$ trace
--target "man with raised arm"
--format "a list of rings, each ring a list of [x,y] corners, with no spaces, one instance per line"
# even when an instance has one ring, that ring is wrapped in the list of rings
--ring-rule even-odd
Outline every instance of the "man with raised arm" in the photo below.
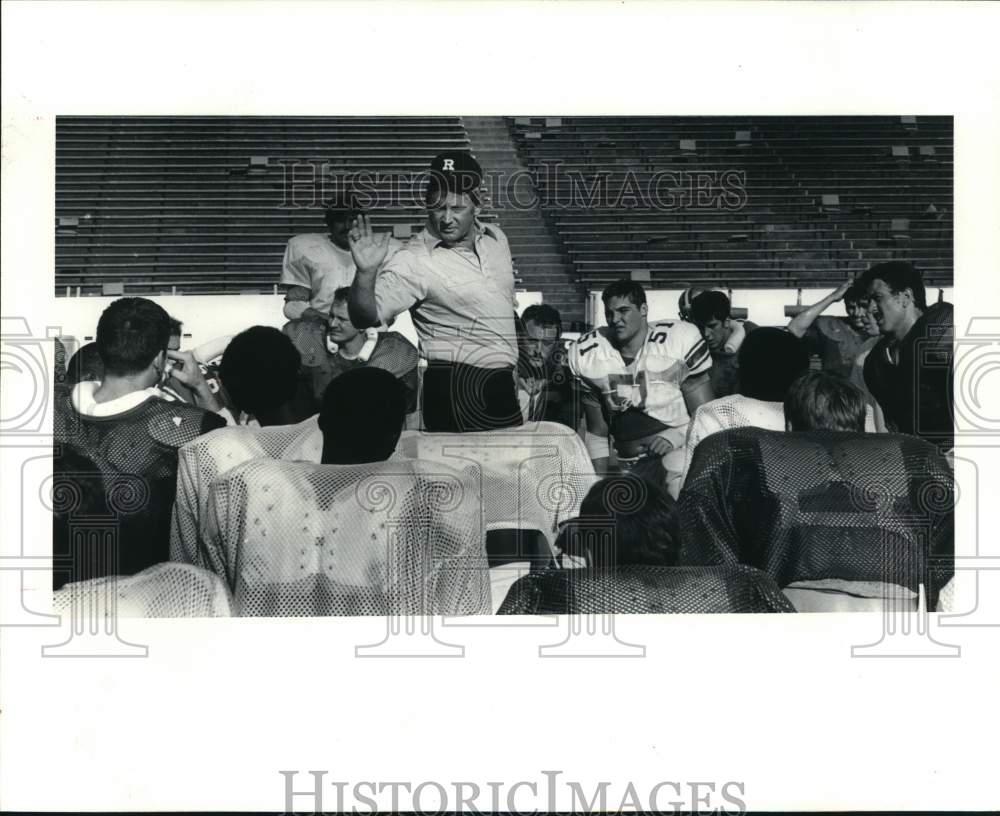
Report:
[[[569,347],[568,362],[572,373],[580,379],[585,391],[586,445],[598,473],[607,473],[610,454],[609,437],[613,439],[621,467],[665,486],[676,498],[683,478],[684,448],[689,418],[698,407],[714,398],[710,379],[711,355],[695,324],[678,321],[659,321],[650,325],[647,320],[648,307],[642,286],[627,279],[610,284],[602,294],[607,325],[583,335]]]
[[[513,264],[507,239],[498,227],[480,221],[482,170],[471,154],[454,150],[434,157],[425,194],[427,224],[379,271],[388,247],[388,235],[376,236],[366,216],[358,216],[348,236],[357,271],[348,300],[351,321],[359,330],[388,321],[409,310],[428,364],[422,387],[422,416],[425,430],[451,432],[490,430],[521,425],[522,419],[515,391],[514,367],[519,357],[515,325]]]
[[[284,315],[289,321],[284,330],[293,341],[303,357],[303,365],[312,367],[324,353],[326,325],[336,290],[351,285],[356,269],[348,238],[349,226],[361,211],[355,196],[349,191],[340,194],[327,205],[323,215],[328,231],[324,233],[310,233],[295,235],[288,241],[283,258],[280,284],[285,290]],[[391,256],[401,245],[399,241],[389,240],[386,256]]]
[[[859,283],[848,280],[827,296],[804,310],[792,319],[787,326],[788,331],[807,342],[811,353],[820,358],[822,370],[850,378],[853,366],[867,339],[877,335],[877,329],[868,314],[866,294]],[[821,315],[827,308],[841,299],[844,300],[847,317],[837,317]]]

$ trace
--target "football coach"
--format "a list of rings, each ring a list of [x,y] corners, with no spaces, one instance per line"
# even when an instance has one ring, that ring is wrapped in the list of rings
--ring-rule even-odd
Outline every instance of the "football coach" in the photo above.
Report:
[[[390,321],[405,310],[411,314],[428,367],[423,379],[422,400],[423,428],[429,431],[458,432],[490,430],[520,425],[522,421],[515,390],[514,368],[519,357],[515,324],[513,264],[507,238],[497,226],[480,221],[482,168],[468,152],[448,151],[433,158],[425,191],[426,225],[378,271],[388,248],[389,234],[374,235],[368,217],[358,216],[348,235],[357,271],[349,296],[349,313],[354,326],[367,327]]]

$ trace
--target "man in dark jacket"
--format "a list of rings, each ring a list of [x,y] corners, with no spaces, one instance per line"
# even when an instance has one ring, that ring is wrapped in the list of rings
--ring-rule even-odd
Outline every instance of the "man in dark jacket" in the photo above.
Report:
[[[943,302],[927,307],[923,279],[910,263],[894,261],[872,266],[862,277],[869,301],[869,307],[882,337],[865,360],[864,381],[882,409],[888,430],[916,435],[947,449],[952,447],[954,434],[952,376],[954,326],[952,304]]]

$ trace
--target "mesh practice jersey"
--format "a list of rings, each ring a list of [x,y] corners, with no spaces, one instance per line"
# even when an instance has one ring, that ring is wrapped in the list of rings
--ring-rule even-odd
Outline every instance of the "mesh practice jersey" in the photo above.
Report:
[[[609,330],[604,326],[585,334],[569,346],[568,361],[571,370],[601,403],[606,416],[631,404],[652,417],[671,427],[685,426],[690,420],[680,385],[689,377],[708,372],[712,364],[709,350],[695,325],[679,321],[659,321],[648,326],[646,342],[635,359],[627,366],[619,351],[608,339]]]

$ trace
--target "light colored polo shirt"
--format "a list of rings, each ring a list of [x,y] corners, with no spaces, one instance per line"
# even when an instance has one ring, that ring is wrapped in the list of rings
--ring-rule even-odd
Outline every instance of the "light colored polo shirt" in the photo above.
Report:
[[[429,361],[459,363],[485,368],[513,367],[517,360],[517,345],[514,318],[514,279],[512,258],[506,237],[497,226],[475,223],[475,252],[464,248],[447,248],[428,226],[415,236],[388,261],[376,279],[375,298],[380,320],[384,323],[409,309],[420,341],[422,355]]]
[[[335,291],[339,288],[350,286],[357,272],[352,253],[335,245],[327,234],[317,233],[296,235],[290,239],[285,249],[280,284],[290,286],[300,286],[308,288],[311,294],[309,302],[310,307],[324,314],[328,313],[332,305]],[[387,258],[392,256],[401,246],[398,240],[390,239]]]

